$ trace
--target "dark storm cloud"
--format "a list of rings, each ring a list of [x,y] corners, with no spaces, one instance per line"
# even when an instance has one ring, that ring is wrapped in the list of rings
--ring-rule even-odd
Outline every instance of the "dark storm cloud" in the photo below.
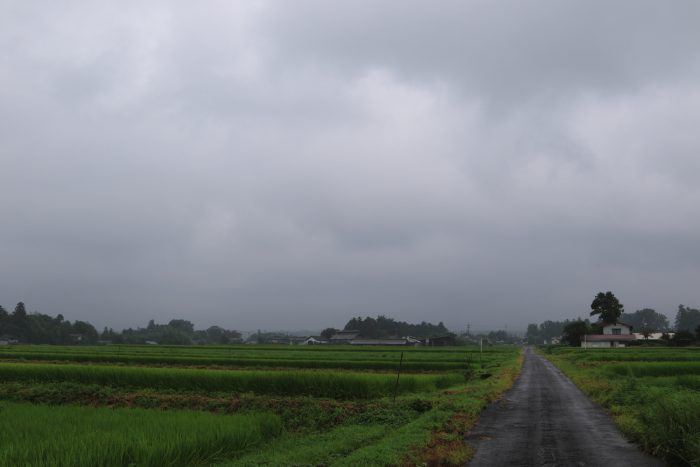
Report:
[[[6,2],[0,14],[0,214],[4,222],[0,234],[0,303],[6,307],[24,299],[31,309],[116,327],[142,325],[149,319],[190,318],[199,326],[216,324],[243,329],[340,327],[351,316],[382,313],[400,319],[442,321],[456,329],[466,326],[523,328],[527,322],[582,316],[596,291],[613,289],[630,310],[649,306],[671,314],[678,303],[698,304],[696,285],[700,264],[696,247],[700,125],[699,9],[695,2],[355,2],[351,5],[299,2],[117,4],[72,2],[59,6]]]

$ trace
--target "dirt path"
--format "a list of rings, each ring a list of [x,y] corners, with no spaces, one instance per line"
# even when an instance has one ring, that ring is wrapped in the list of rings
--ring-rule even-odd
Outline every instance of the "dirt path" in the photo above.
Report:
[[[636,446],[626,441],[619,432],[608,415],[598,406],[592,403],[577,387],[552,364],[527,348],[521,374],[502,400],[486,409],[467,440],[478,449],[469,466],[659,466],[663,463],[640,452]]]

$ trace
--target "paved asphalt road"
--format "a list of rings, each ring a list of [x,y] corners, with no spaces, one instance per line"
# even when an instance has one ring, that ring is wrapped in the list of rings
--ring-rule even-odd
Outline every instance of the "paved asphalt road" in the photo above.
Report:
[[[640,452],[636,446],[626,441],[619,432],[608,415],[598,406],[592,403],[573,383],[548,361],[527,347],[522,371],[515,383],[502,400],[492,405],[483,412],[479,422],[466,440],[478,449],[469,467],[491,466],[662,466],[662,463]]]

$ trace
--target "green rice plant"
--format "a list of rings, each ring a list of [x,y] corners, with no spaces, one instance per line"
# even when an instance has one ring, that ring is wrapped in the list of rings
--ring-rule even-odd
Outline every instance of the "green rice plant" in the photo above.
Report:
[[[264,413],[230,416],[188,411],[157,411],[141,409],[113,409],[77,407],[51,407],[26,404],[0,403],[0,416],[4,421],[0,426],[0,465],[13,466],[128,466],[189,466],[206,465],[232,457],[244,450],[281,434],[281,422],[275,415]]]
[[[139,346],[129,345],[107,346],[12,346],[0,349],[0,359],[11,360],[103,363],[120,363],[159,366],[165,365],[178,366],[250,367],[351,369],[358,370],[396,370],[401,353],[405,353],[402,366],[404,371],[433,371],[464,370],[467,359],[476,360],[474,348],[464,348],[438,351],[430,348],[409,348],[401,349],[377,347],[367,348],[350,348],[335,346],[279,346],[270,348],[265,346],[212,347],[194,346]],[[479,358],[487,366],[496,367],[513,353],[509,351],[491,351]]]
[[[283,466],[330,465],[334,462],[344,458],[354,451],[377,442],[389,431],[387,426],[379,424],[363,424],[342,426],[326,432],[303,437],[281,437],[272,441],[267,449],[245,455],[232,461],[223,463],[221,467],[254,467],[262,465],[277,466]]]
[[[696,391],[700,391],[700,376],[694,375],[680,375],[675,380],[675,385],[679,387]]]
[[[11,353],[7,352],[0,355],[6,359],[12,359],[32,361],[56,361],[102,363],[117,363],[159,365],[223,366],[232,367],[269,367],[347,369],[392,370],[397,367],[399,361],[377,360],[323,360],[283,358],[279,359],[267,358],[211,357],[197,357],[166,355],[144,355],[124,354],[120,355],[76,353]],[[402,366],[405,371],[437,371],[454,370],[464,368],[463,359],[454,361],[405,361]]]
[[[696,375],[700,374],[700,362],[646,362],[642,363],[612,364],[606,367],[605,371],[610,374],[621,376],[631,375],[639,377],[652,376],[666,376],[689,375]]]
[[[0,363],[0,379],[7,381],[69,382],[119,387],[141,387],[161,389],[237,392],[288,396],[293,395],[304,395],[342,399],[360,399],[384,397],[393,394],[396,377],[392,374],[378,374],[312,371],[236,371],[85,365],[57,365]],[[397,392],[402,393],[431,391],[463,382],[463,378],[458,372],[441,375],[401,375]]]

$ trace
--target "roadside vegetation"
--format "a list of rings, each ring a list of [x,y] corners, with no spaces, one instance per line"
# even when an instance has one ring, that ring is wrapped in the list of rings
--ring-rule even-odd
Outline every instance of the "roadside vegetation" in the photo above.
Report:
[[[519,347],[487,347],[482,354],[477,347],[411,348],[323,346],[62,346],[27,346],[11,345],[0,348],[0,416],[13,421],[2,430],[0,465],[385,465],[463,465],[471,457],[471,449],[462,441],[483,408],[513,384],[521,362]]]
[[[588,396],[608,409],[619,427],[628,438],[641,445],[643,449],[651,454],[664,459],[669,465],[700,466],[700,348],[636,347],[608,349],[586,349],[549,346],[542,348],[544,355],[576,383]]]

